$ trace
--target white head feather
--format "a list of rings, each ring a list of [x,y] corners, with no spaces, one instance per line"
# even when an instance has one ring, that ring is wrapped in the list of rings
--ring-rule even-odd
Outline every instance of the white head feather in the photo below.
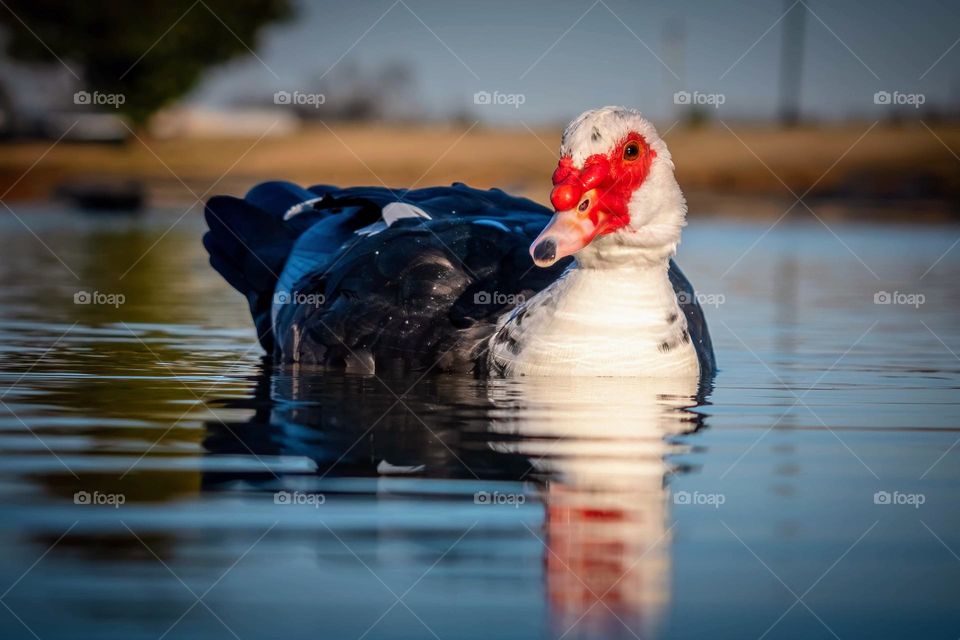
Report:
[[[639,133],[656,154],[647,177],[629,200],[630,224],[621,230],[596,239],[577,254],[577,261],[584,266],[603,266],[633,262],[662,262],[674,255],[686,217],[686,202],[674,175],[674,166],[669,150],[652,124],[638,111],[622,107],[609,106],[584,112],[570,123],[564,131],[561,144],[561,155],[569,155],[577,168],[581,168],[588,157],[598,154],[608,155],[632,132]]]

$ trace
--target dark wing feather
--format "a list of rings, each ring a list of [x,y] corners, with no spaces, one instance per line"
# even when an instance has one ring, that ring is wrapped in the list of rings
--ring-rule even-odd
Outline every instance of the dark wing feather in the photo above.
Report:
[[[294,287],[296,300],[322,300],[322,304],[284,305],[277,318],[278,333],[284,337],[277,354],[281,360],[329,366],[356,365],[362,370],[375,362],[378,370],[392,365],[425,369],[435,365],[444,370],[472,370],[476,345],[491,332],[498,316],[551,283],[570,262],[566,261],[547,270],[535,268],[526,250],[548,218],[549,210],[499,192],[484,192],[457,186],[446,189],[428,189],[410,193],[406,200],[430,213],[432,220],[413,218],[397,220],[390,228],[369,237],[354,237],[333,262],[305,277]]]
[[[692,340],[699,360],[701,377],[706,378],[713,375],[717,369],[710,335],[702,309],[698,301],[692,285],[687,279],[675,262],[670,260],[668,275],[675,292],[679,304],[686,318],[688,326],[688,332]]]

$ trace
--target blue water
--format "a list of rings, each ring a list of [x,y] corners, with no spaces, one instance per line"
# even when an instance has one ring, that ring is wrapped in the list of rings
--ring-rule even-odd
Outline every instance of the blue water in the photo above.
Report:
[[[678,261],[703,298],[721,370],[711,388],[652,381],[481,381],[433,376],[330,376],[265,369],[242,300],[206,266],[199,219],[156,211],[141,219],[93,218],[44,208],[19,210],[0,222],[0,638],[60,638],[441,638],[950,638],[960,637],[960,517],[960,421],[958,417],[960,272],[959,226],[878,226],[786,220],[778,224],[691,221]]]

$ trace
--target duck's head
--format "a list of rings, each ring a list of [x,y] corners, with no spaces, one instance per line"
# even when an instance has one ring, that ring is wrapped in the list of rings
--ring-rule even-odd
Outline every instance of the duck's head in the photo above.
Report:
[[[619,107],[605,107],[585,112],[570,123],[564,132],[561,145],[561,158],[553,176],[551,199],[556,213],[531,246],[529,252],[538,266],[547,267],[564,257],[576,254],[577,262],[584,266],[617,265],[633,261],[650,259],[661,260],[673,255],[680,238],[680,231],[685,222],[686,204],[673,173],[674,169],[669,151],[651,123],[635,110]]]

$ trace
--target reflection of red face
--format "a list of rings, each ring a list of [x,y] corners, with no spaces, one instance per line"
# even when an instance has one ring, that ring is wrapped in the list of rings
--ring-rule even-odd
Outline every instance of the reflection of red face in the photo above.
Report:
[[[609,234],[629,225],[629,200],[646,178],[656,153],[639,133],[631,132],[617,144],[609,155],[596,154],[587,158],[578,170],[569,155],[561,158],[553,176],[554,187],[550,199],[557,213],[530,248],[537,265],[546,266],[583,248],[599,235]]]

